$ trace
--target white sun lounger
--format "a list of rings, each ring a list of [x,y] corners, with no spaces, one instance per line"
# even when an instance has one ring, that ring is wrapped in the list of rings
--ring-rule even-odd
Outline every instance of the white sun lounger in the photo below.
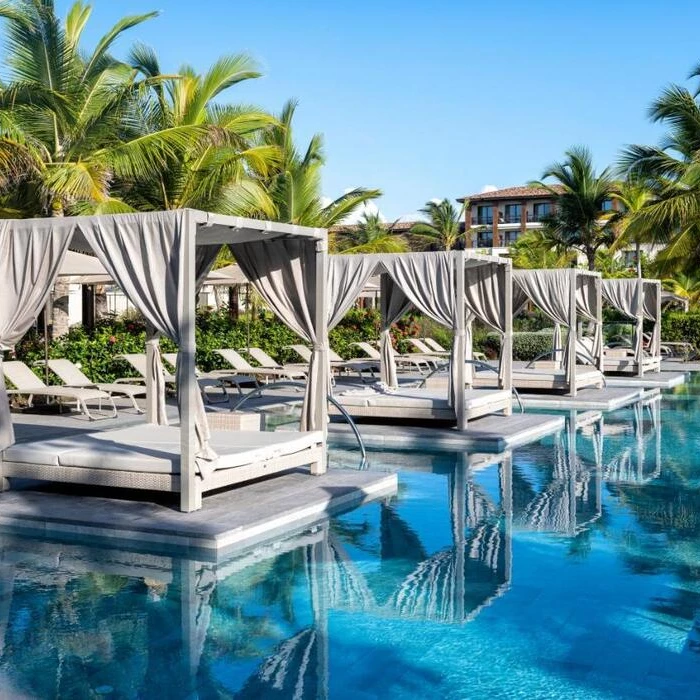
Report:
[[[356,372],[361,376],[362,372],[368,371],[372,374],[379,369],[379,363],[374,360],[364,359],[358,358],[346,360],[342,359],[334,350],[329,349],[329,360],[331,369],[340,372]],[[308,364],[311,359],[311,351],[307,346],[300,344],[285,346],[294,351]]]
[[[64,385],[69,387],[86,388],[94,388],[112,395],[129,397],[135,410],[139,413],[144,413],[136,401],[136,397],[146,397],[146,388],[142,385],[122,383],[106,383],[92,382],[81,370],[77,365],[67,359],[50,359],[47,363],[52,372],[57,375]]]
[[[198,376],[197,380],[199,385],[203,400],[210,403],[220,403],[228,401],[228,394],[220,378],[211,376]],[[117,379],[115,383],[119,384],[131,381],[145,381],[147,374],[147,358],[145,353],[131,353],[118,356],[122,359],[126,360],[141,377],[123,378]],[[209,386],[215,386],[221,390],[224,398],[219,401],[212,401],[211,397],[205,389]],[[177,380],[175,375],[164,371],[164,380],[169,384],[175,385]],[[168,355],[176,357],[177,353],[170,354],[165,353],[160,356],[165,359],[169,364],[173,364],[167,358]]]
[[[299,363],[281,365],[262,349],[257,347],[249,347],[242,350],[250,355],[260,366],[264,368],[290,370],[303,372],[306,374],[308,370],[308,365]]]
[[[229,395],[225,385],[235,386],[239,394],[243,395],[241,384],[251,384],[258,385],[254,377],[246,377],[223,371],[203,372],[195,366],[196,374],[199,386],[205,401],[211,404],[228,403]],[[160,353],[164,361],[173,368],[176,368],[178,352],[171,353]],[[210,392],[206,391],[207,387],[213,387],[219,390],[221,394],[221,398],[215,400]]]
[[[306,380],[307,376],[306,372],[292,369],[255,367],[248,362],[236,351],[232,349],[218,349],[214,351],[221,356],[236,372],[261,378],[268,382],[270,378],[297,380]]]
[[[39,379],[26,364],[20,361],[3,362],[3,372],[6,378],[15,388],[8,391],[9,394],[22,395],[27,397],[28,405],[32,406],[33,396],[43,396],[57,401],[60,407],[66,403],[74,402],[77,408],[91,420],[97,420],[116,417],[117,410],[113,400],[109,393],[93,388],[75,388],[63,386],[49,386]],[[96,417],[90,411],[87,404],[88,401],[96,401],[100,411],[102,402],[106,402],[111,408],[111,415]]]
[[[180,429],[172,426],[140,425],[121,429],[15,444],[3,451],[0,461],[0,477],[27,478],[48,481],[173,492],[180,491]],[[317,474],[323,459],[323,436],[320,431],[299,433],[212,431],[210,443],[219,457],[209,464],[201,488],[205,492],[309,464],[312,472]]]
[[[444,391],[432,391],[422,388],[401,388],[391,392],[381,392],[369,389],[335,394],[334,397],[352,417],[391,419],[432,420],[448,420],[452,421],[456,419],[454,408],[450,406]],[[468,420],[500,411],[509,412],[512,405],[512,393],[507,390],[471,389],[465,391],[465,409]],[[328,410],[337,414],[337,409],[331,406]]]
[[[429,372],[431,368],[436,366],[436,357],[428,357],[416,354],[416,355],[395,354],[394,357],[398,367],[412,366],[423,374]],[[371,359],[378,361],[381,360],[380,352],[369,343],[365,341],[352,343],[363,351]]]

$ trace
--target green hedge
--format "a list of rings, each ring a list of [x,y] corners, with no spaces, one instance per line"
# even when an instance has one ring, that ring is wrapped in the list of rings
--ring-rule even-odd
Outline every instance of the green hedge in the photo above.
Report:
[[[521,361],[530,361],[543,354],[551,351],[553,343],[553,329],[548,329],[535,332],[517,332],[513,333],[513,359]],[[486,338],[485,345],[487,355],[492,356],[496,356],[500,353],[501,341],[500,335],[496,333],[489,333]]]
[[[281,363],[301,361],[297,355],[283,347],[304,341],[268,312],[262,312],[248,322],[245,318],[233,322],[224,310],[219,312],[204,311],[198,312],[196,325],[197,365],[205,371],[227,367],[226,363],[214,350],[221,348],[243,349],[248,345],[261,348]],[[115,359],[120,354],[145,352],[145,325],[141,319],[123,319],[99,323],[91,332],[79,326],[71,328],[68,334],[50,343],[49,356],[53,358],[66,358],[81,365],[85,374],[95,381],[109,382],[119,377],[133,376],[134,372],[127,362]],[[372,309],[353,309],[329,335],[331,347],[344,358],[356,357],[362,353],[351,343],[378,339],[380,324],[379,312]],[[401,351],[407,351],[409,346],[405,338],[420,336],[423,329],[420,317],[408,315],[392,328],[393,343]],[[35,333],[28,333],[16,347],[16,357],[30,365],[44,357],[43,337]],[[175,351],[177,346],[163,337],[160,344],[163,351]],[[441,343],[446,339],[436,333],[434,337]],[[42,369],[33,368],[41,375]]]
[[[670,312],[663,315],[662,320],[662,330],[661,334],[662,340],[673,342],[689,342],[696,348],[700,349],[700,312],[691,312],[687,313],[679,312]]]

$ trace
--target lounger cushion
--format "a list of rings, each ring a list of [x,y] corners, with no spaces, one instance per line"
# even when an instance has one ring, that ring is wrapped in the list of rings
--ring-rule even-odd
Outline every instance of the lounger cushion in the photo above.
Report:
[[[99,390],[111,393],[121,394],[129,396],[146,396],[146,389],[145,385],[138,385],[123,383],[100,383],[96,385]]]
[[[143,425],[109,431],[104,431],[57,440],[37,441],[15,445],[4,451],[4,460],[30,464],[46,464],[59,466],[155,473],[178,474],[180,465],[180,432],[178,427]],[[303,433],[271,432],[213,431],[211,445],[220,457],[213,464],[214,469],[227,469],[295,453],[322,443],[323,435],[320,431]]]

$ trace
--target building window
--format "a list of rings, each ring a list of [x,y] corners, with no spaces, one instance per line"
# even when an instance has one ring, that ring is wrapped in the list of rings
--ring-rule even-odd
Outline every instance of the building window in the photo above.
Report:
[[[607,199],[602,202],[601,209],[603,212],[607,212],[612,210],[613,208],[613,203],[611,199]]]
[[[505,207],[504,219],[505,223],[520,223],[521,219],[521,204],[506,204]]]
[[[515,244],[518,238],[520,232],[517,230],[512,231],[507,231],[503,232],[503,236],[502,239],[503,245],[508,246]]]
[[[477,248],[491,248],[493,244],[493,235],[491,231],[486,232],[479,232],[477,236]]]
[[[544,202],[540,203],[535,203],[533,206],[533,221],[540,221],[544,218],[551,215],[552,211],[551,204],[548,202]]]
[[[493,207],[490,205],[481,205],[477,207],[477,225],[491,225],[493,222]]]

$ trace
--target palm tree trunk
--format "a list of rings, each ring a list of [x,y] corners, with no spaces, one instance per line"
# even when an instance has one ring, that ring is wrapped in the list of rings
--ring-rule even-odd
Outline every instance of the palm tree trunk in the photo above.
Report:
[[[588,248],[586,251],[587,262],[589,271],[595,271],[596,265],[596,253],[595,249]]]

